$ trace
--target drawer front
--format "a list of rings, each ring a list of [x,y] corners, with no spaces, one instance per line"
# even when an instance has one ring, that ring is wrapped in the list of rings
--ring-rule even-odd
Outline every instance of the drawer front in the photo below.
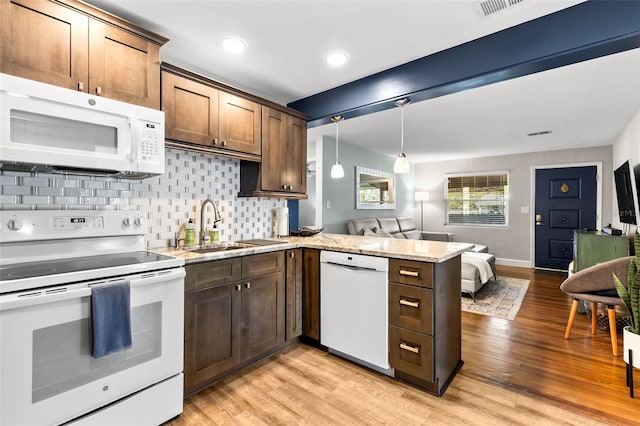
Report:
[[[242,257],[242,279],[259,276],[276,272],[283,271],[285,263],[284,250],[260,254]]]
[[[433,355],[433,340],[431,336],[419,333],[394,326],[389,326],[389,343],[390,365],[397,370],[415,377],[431,382],[434,380]]]
[[[235,281],[239,280],[241,276],[241,262],[240,258],[232,258],[213,261],[194,264],[186,266],[185,291],[188,291],[218,286]]]
[[[432,300],[432,290],[424,288],[403,285],[391,283],[389,287],[389,320],[390,324],[420,332],[433,335]]]
[[[389,280],[393,282],[429,288],[432,288],[433,265],[430,263],[399,259],[390,259],[389,264]]]

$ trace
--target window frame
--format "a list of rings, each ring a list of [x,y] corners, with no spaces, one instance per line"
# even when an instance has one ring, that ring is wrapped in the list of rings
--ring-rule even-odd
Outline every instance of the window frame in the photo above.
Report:
[[[481,227],[482,228],[507,228],[509,225],[509,207],[510,197],[509,193],[510,181],[510,175],[509,170],[491,170],[493,171],[454,173],[445,173],[444,178],[444,222],[445,226]],[[507,192],[503,197],[504,209],[504,224],[478,223],[451,223],[449,215],[449,178],[468,177],[472,176],[476,177],[485,176],[501,176],[506,174]]]

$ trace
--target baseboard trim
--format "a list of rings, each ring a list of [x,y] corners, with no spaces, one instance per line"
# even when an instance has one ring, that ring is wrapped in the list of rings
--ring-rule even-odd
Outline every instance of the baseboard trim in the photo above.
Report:
[[[496,264],[499,265],[508,266],[512,266],[526,268],[532,268],[533,266],[531,262],[529,261],[513,259],[500,258],[496,258]]]

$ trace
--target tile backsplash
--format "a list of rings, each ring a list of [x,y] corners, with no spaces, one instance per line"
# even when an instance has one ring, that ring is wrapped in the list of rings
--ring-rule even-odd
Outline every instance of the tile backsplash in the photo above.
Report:
[[[218,225],[222,241],[269,237],[273,235],[274,209],[287,206],[286,200],[270,198],[237,198],[240,182],[240,161],[235,159],[167,148],[165,158],[166,166],[164,175],[142,180],[129,180],[97,177],[0,171],[0,209],[5,210],[72,210],[76,209],[103,210],[137,210],[145,212],[149,224],[145,240],[149,248],[165,247],[172,241],[176,232],[183,238],[185,222],[192,218],[196,226],[196,233],[200,228],[200,204],[209,197],[218,205],[222,220]],[[213,223],[213,210],[209,204],[205,211],[205,229],[210,229]]]

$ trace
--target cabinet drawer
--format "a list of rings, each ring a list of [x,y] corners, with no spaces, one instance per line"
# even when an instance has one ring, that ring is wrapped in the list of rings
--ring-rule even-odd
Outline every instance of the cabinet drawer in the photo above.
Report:
[[[276,251],[262,254],[247,256],[242,258],[242,279],[259,276],[284,270],[284,261],[285,263],[284,251]]]
[[[389,264],[389,280],[393,282],[429,288],[432,288],[432,279],[433,265],[430,263],[399,259],[390,259]]]
[[[389,320],[390,324],[428,334],[433,334],[432,303],[432,290],[424,288],[403,285],[391,283],[389,289]]]
[[[389,345],[390,365],[397,370],[415,377],[431,382],[433,382],[433,340],[431,336],[425,334],[419,333],[394,326],[389,326]]]
[[[185,291],[189,291],[199,289],[218,286],[231,282],[239,280],[241,276],[241,258],[232,258],[200,263],[186,266]]]

